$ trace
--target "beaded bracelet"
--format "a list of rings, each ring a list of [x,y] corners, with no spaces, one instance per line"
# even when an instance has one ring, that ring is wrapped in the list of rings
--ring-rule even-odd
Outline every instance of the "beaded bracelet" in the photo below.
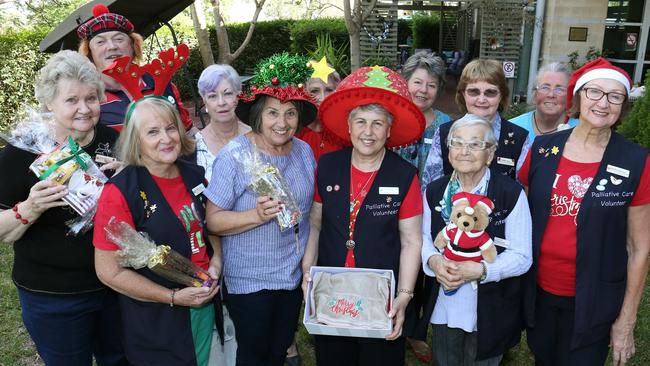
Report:
[[[12,211],[14,212],[15,216],[15,218],[21,222],[21,224],[26,225],[30,224],[30,223],[27,219],[23,218],[21,214],[18,211],[18,204],[20,204],[20,202],[17,203],[17,204],[13,206]]]
[[[172,289],[171,296],[170,307],[173,307],[175,305],[174,302],[175,292],[176,294],[177,289]]]

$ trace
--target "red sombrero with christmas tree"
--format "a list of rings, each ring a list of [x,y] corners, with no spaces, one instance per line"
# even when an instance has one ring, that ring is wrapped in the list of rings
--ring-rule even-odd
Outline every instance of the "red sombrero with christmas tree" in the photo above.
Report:
[[[284,103],[291,101],[300,103],[302,107],[300,113],[300,126],[305,126],[310,123],[316,118],[317,112],[316,100],[304,90],[304,82],[313,72],[308,58],[297,55],[290,55],[286,52],[274,55],[260,62],[256,67],[255,77],[252,79],[249,93],[242,92],[239,97],[239,102],[236,109],[236,116],[245,123],[250,123],[249,118],[250,108],[261,94],[273,97]]]
[[[350,144],[350,138],[347,120],[350,111],[359,106],[371,104],[379,104],[392,114],[393,120],[390,135],[386,143],[387,148],[396,148],[406,146],[416,142],[421,137],[425,127],[425,117],[417,106],[412,103],[408,90],[407,82],[396,72],[384,66],[361,67],[342,80],[336,91],[324,99],[319,108],[319,118],[326,130]]]

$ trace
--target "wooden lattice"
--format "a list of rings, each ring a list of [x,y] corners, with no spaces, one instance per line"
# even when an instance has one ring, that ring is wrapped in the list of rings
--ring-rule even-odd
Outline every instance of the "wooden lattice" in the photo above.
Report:
[[[520,2],[504,1],[484,1],[480,9],[480,27],[481,31],[480,54],[480,58],[489,58],[501,61],[518,61],[521,53],[521,36],[524,11]],[[515,70],[515,76],[518,72],[518,64]]]
[[[361,29],[360,34],[360,57],[362,64],[365,60],[372,59],[383,58],[388,61],[388,67],[396,62],[396,55],[398,54],[397,43],[397,31],[398,27],[397,16],[398,0],[378,0],[372,13],[366,20],[363,25],[367,30]],[[386,21],[391,23],[387,33],[386,38],[378,42],[373,42],[370,37],[369,33],[374,36],[381,36],[384,32],[384,24],[381,17]],[[364,8],[368,3],[364,1]]]

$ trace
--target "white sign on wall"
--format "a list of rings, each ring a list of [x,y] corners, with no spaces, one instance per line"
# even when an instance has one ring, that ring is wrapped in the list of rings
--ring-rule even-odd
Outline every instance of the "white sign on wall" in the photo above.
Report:
[[[515,78],[515,62],[509,61],[504,61],[503,64],[503,71],[505,75],[506,78]]]

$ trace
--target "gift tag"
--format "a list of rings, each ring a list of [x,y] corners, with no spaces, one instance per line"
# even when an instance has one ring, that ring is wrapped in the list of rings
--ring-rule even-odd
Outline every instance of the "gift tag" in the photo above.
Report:
[[[115,162],[116,160],[115,158],[99,154],[96,154],[95,156],[95,160],[97,163],[104,164]]]
[[[399,193],[399,187],[379,187],[379,194],[382,195],[398,195]]]

